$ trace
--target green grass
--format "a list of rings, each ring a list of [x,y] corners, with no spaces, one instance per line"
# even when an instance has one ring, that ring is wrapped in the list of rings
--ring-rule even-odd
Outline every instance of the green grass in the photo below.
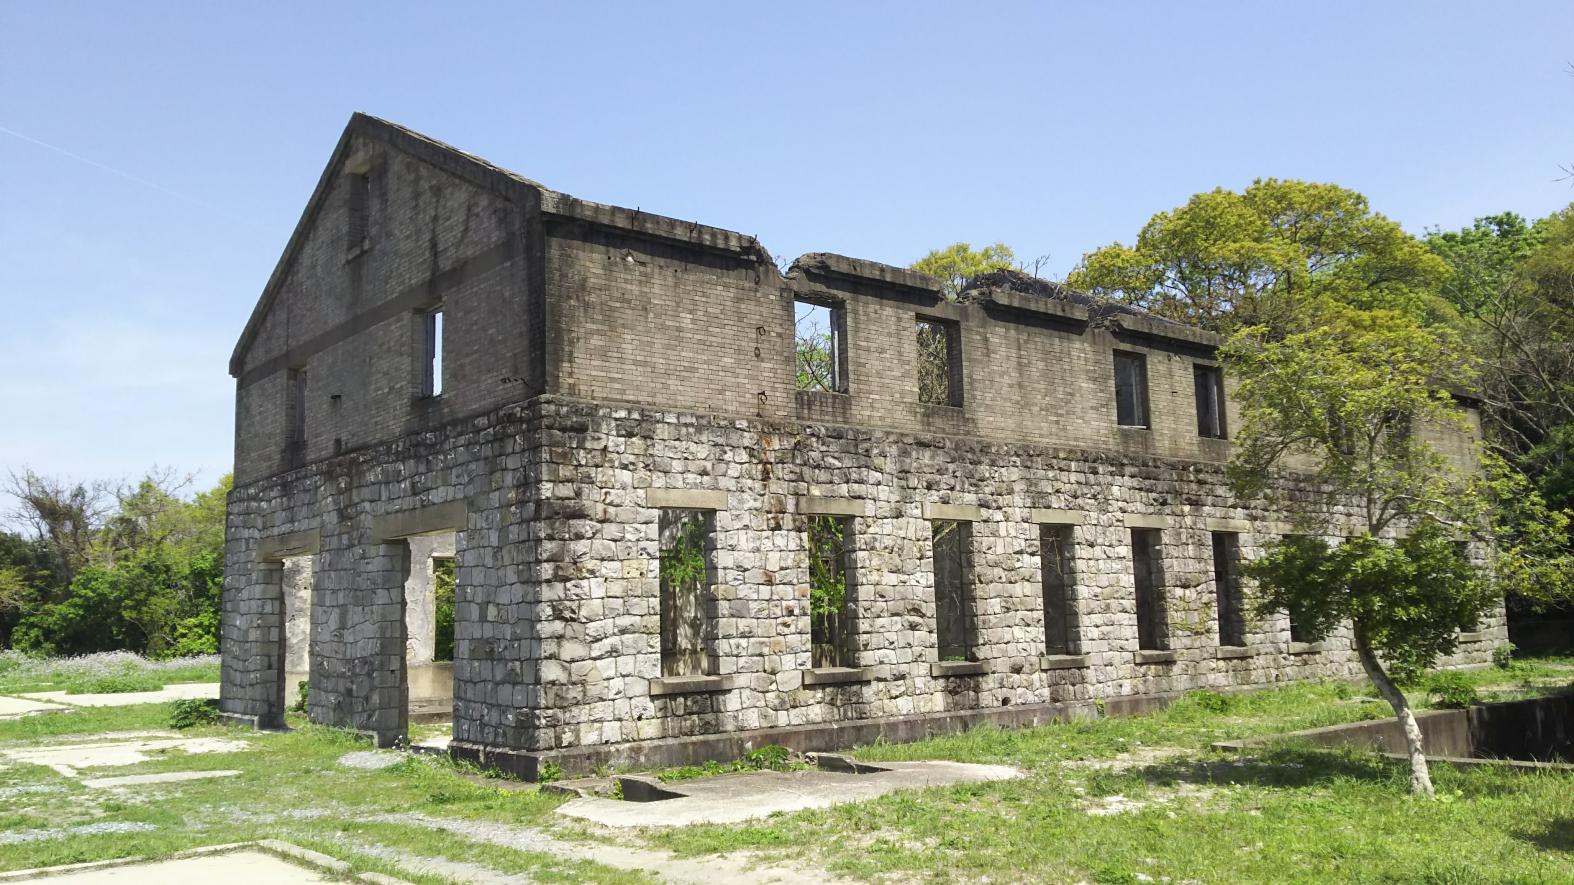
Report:
[[[168,684],[194,682],[218,682],[220,677],[220,664],[217,656],[155,661],[129,653],[106,653],[69,658],[36,658],[9,651],[0,651],[0,694],[12,695],[35,692],[64,691],[71,694],[112,693],[158,690]]]
[[[748,826],[692,826],[652,833],[654,844],[686,855],[751,850],[768,857],[812,862],[846,878],[925,881],[1172,882],[1574,882],[1574,772],[1519,772],[1432,766],[1440,799],[1426,802],[1408,797],[1407,770],[1370,753],[1324,751],[1280,742],[1248,757],[1210,751],[1215,740],[1260,736],[1392,714],[1349,684],[1328,682],[1237,694],[1196,692],[1153,716],[1075,722],[1015,731],[987,728],[911,744],[868,746],[854,752],[870,762],[939,759],[1014,765],[1028,772],[1024,779],[893,794],[868,802],[773,817]],[[1574,681],[1574,659],[1546,659],[1523,663],[1518,671],[1484,670],[1464,674],[1477,687],[1509,683],[1488,697],[1515,696]],[[1124,806],[1124,814],[1093,813]]]
[[[103,694],[157,691],[163,688],[165,684],[164,679],[149,673],[127,673],[84,679],[70,683],[65,692],[70,695],[89,694]]]

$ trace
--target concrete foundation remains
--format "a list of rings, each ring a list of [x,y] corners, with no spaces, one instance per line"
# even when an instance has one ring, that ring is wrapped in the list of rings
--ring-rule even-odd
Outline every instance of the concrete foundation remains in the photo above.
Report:
[[[1223,472],[1236,415],[1210,333],[1104,304],[1021,274],[990,274],[951,298],[934,278],[832,253],[801,256],[785,274],[751,236],[573,198],[380,119],[354,116],[235,349],[230,368],[237,381],[235,487],[230,499],[223,620],[223,712],[266,727],[282,723],[287,670],[306,664],[311,720],[368,730],[388,744],[406,737],[413,670],[434,656],[441,621],[433,560],[452,556],[452,752],[531,777],[546,759],[575,772],[605,761],[691,762],[775,741],[813,752],[879,733],[903,739],[983,721],[1026,724],[1189,690],[1359,674],[1346,633],[1317,644],[1295,641],[1287,618],[1244,616],[1234,566],[1289,530],[1289,515],[1231,497]],[[1505,635],[1499,612],[1462,637],[1457,662],[1484,662]],[[1465,456],[1473,439],[1419,427],[1446,454]]]

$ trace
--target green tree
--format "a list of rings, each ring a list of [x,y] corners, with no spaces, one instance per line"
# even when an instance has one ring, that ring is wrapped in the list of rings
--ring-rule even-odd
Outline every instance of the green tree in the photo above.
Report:
[[[1243,328],[1228,341],[1222,356],[1239,383],[1242,422],[1228,471],[1237,495],[1273,499],[1286,495],[1272,478],[1285,467],[1303,474],[1292,501],[1273,501],[1295,512],[1298,534],[1269,546],[1266,555],[1242,568],[1256,583],[1258,612],[1290,611],[1311,639],[1322,638],[1341,623],[1350,622],[1356,652],[1365,672],[1392,709],[1406,736],[1413,792],[1432,795],[1420,728],[1390,672],[1408,677],[1455,649],[1458,630],[1469,629],[1507,590],[1542,583],[1538,593],[1565,593],[1570,560],[1558,537],[1567,517],[1548,510],[1521,477],[1500,460],[1483,455],[1480,465],[1454,463],[1428,441],[1427,427],[1466,428],[1450,390],[1472,382],[1469,357],[1453,330],[1427,327],[1400,310],[1362,310],[1328,299],[1315,306],[1296,332],[1277,338],[1262,327]],[[1467,560],[1458,543],[1474,540],[1494,562],[1482,570]],[[1330,546],[1319,537],[1347,534],[1335,521],[1353,508],[1355,535]]]
[[[1436,293],[1448,272],[1441,260],[1392,221],[1372,211],[1363,195],[1336,185],[1270,178],[1257,180],[1239,194],[1222,188],[1194,195],[1184,206],[1155,214],[1139,233],[1134,247],[1116,243],[1086,254],[1067,280],[1069,286],[1168,318],[1225,333],[1243,326],[1262,325],[1276,334],[1286,333],[1307,316],[1305,309],[1325,298],[1359,307],[1396,309],[1429,323],[1448,321],[1453,314]]]
[[[942,291],[947,298],[955,298],[962,290],[969,279],[992,271],[1016,267],[1017,263],[1013,250],[1005,244],[998,242],[976,250],[967,243],[959,242],[946,248],[933,250],[911,264],[910,269],[939,279],[942,284]]]

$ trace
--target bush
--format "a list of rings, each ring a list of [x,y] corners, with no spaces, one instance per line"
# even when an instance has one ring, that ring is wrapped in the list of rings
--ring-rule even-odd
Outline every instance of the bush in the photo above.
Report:
[[[309,680],[302,679],[297,686],[297,696],[296,700],[289,708],[289,712],[303,713],[307,712],[308,706]]]
[[[1217,714],[1227,712],[1232,709],[1235,703],[1235,699],[1228,695],[1213,690],[1198,690],[1188,693],[1185,697],[1195,709],[1205,712]]]
[[[1492,653],[1492,661],[1495,667],[1506,670],[1514,668],[1513,656],[1517,648],[1511,643],[1504,643],[1495,647]]]
[[[1426,683],[1429,696],[1435,706],[1452,709],[1464,709],[1478,702],[1479,696],[1474,685],[1464,674],[1456,672],[1440,672],[1431,674]]]
[[[196,726],[214,724],[219,721],[219,712],[213,703],[206,699],[193,698],[175,700],[169,704],[169,727],[180,730]]]

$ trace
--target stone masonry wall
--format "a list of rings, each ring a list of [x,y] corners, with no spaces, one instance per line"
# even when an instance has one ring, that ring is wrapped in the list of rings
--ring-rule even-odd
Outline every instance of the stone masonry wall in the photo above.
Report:
[[[1194,689],[1262,685],[1290,679],[1357,676],[1361,670],[1343,633],[1316,647],[1291,644],[1284,616],[1248,623],[1249,657],[1222,657],[1217,649],[1210,528],[1237,528],[1244,558],[1286,529],[1283,515],[1237,505],[1224,486],[1221,465],[812,425],[785,424],[552,400],[541,402],[543,524],[541,587],[541,724],[532,749],[543,750],[780,726]],[[725,492],[726,508],[715,513],[718,612],[716,652],[725,690],[660,695],[658,510],[645,502],[661,488]],[[811,669],[806,521],[795,503],[805,494],[867,502],[867,516],[854,519],[857,667],[868,668],[868,681],[822,686],[804,684]],[[979,508],[973,527],[973,589],[981,676],[937,676],[928,503]],[[1085,518],[1075,529],[1075,608],[1086,665],[1046,670],[1036,507],[1078,512]],[[1139,663],[1128,516],[1164,520],[1163,557],[1173,662]],[[1499,612],[1453,662],[1483,663],[1504,632]]]

